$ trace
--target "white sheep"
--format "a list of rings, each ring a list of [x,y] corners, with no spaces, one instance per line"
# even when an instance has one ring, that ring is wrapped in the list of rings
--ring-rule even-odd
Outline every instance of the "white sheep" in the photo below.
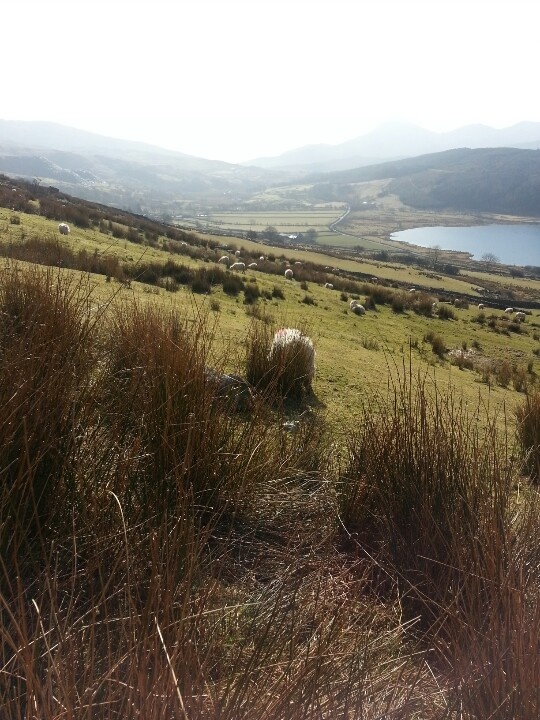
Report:
[[[413,287],[409,289],[409,292],[412,293],[416,292],[416,288],[414,287]]]
[[[264,256],[260,256],[259,259],[259,261],[263,262],[265,261],[265,257]]]
[[[229,265],[229,260],[228,256],[223,256],[219,258],[218,263]]]
[[[478,306],[478,310],[484,310],[484,306],[485,307],[483,303],[479,303]]]
[[[230,266],[230,270],[235,270],[245,272],[246,267],[244,262],[235,262]]]
[[[287,268],[284,273],[285,278],[288,279],[292,279],[294,274],[292,269],[291,268]]]
[[[68,224],[63,222],[58,225],[58,229],[59,233],[63,235],[67,235],[70,233],[70,229]]]
[[[302,262],[298,261],[295,261],[294,264],[296,266],[302,266]]]
[[[514,317],[515,321],[520,322],[524,322],[525,320],[525,313],[523,312],[516,312]]]
[[[334,287],[332,283],[326,282],[324,286],[325,288],[329,289],[333,289],[333,287]]]
[[[512,314],[514,311],[515,310],[511,307],[507,307],[504,312],[507,314]]]
[[[248,266],[247,265],[248,269],[255,269],[257,268],[257,264],[256,262],[252,262]]]
[[[235,256],[238,257],[240,257],[241,253],[241,251],[240,250],[236,250],[235,252]]]
[[[305,366],[303,378],[310,384],[315,375],[315,352],[313,343],[311,339],[296,328],[281,328],[275,334],[273,338],[268,356],[269,361],[277,361],[285,364],[289,361],[294,359],[297,354],[302,353],[302,358]]]
[[[364,306],[360,305],[357,300],[351,300],[350,305],[350,310],[355,314],[360,315],[364,315],[366,311],[365,310]]]

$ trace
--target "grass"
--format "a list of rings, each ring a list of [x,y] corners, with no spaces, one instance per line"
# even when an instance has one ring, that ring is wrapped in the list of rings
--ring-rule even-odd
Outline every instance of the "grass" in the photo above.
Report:
[[[130,288],[113,278],[31,265],[3,258],[0,276],[0,550],[0,706],[8,718],[216,718],[246,719],[391,718],[536,720],[539,714],[540,532],[536,480],[538,337],[533,314],[518,333],[503,333],[508,323],[486,307],[486,323],[474,322],[478,309],[455,309],[449,321],[428,313],[428,303],[404,293],[402,313],[391,310],[392,289],[366,283],[358,296],[373,301],[364,317],[350,314],[341,286],[331,291],[309,277],[287,282],[280,274],[251,273],[261,294],[245,306],[243,291],[228,295],[222,283],[210,284],[209,295],[195,295],[183,284],[174,292],[133,279]],[[273,331],[286,326],[303,329],[314,341],[317,371],[309,394],[301,357],[290,363],[301,386],[289,399],[288,364],[270,363]],[[477,359],[509,365],[508,387],[485,383],[477,369],[460,369],[420,340],[440,337],[445,350],[474,348]],[[247,407],[215,381],[225,373],[243,375],[259,386]],[[39,221],[21,214],[21,225],[0,225],[3,236],[22,231],[39,236]],[[68,243],[85,243],[92,258],[92,232],[75,231]],[[212,269],[213,263],[186,255],[179,259],[188,267]],[[526,396],[513,381],[526,373]],[[307,281],[314,305],[302,304]],[[161,264],[171,257],[150,248]]]
[[[453,717],[458,706],[471,717],[536,718],[540,706],[537,691],[538,656],[533,651],[540,630],[537,496],[533,491],[514,496],[516,472],[492,422],[484,433],[462,403],[420,378],[413,389],[405,378],[380,404],[367,398],[345,440],[314,410],[283,418],[269,386],[248,416],[226,402],[206,378],[206,367],[220,368],[214,329],[202,316],[195,323],[153,304],[140,305],[119,297],[104,309],[98,321],[88,319],[88,290],[70,274],[53,270],[23,272],[18,268],[2,276],[0,295],[5,339],[0,360],[0,383],[11,402],[2,414],[0,525],[3,549],[0,567],[0,698],[6,717],[134,717],[269,718],[423,717],[435,720]],[[266,359],[272,328],[261,322],[253,343]],[[67,323],[80,332],[67,355],[62,343]],[[12,426],[21,432],[17,461],[8,458],[13,451]],[[16,368],[27,367],[24,393]],[[40,316],[29,312],[39,298]],[[256,360],[247,354],[248,375]]]

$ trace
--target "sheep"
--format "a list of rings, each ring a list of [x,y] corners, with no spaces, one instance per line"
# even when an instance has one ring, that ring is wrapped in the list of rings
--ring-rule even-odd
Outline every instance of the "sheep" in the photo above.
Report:
[[[237,375],[233,375],[223,374],[209,367],[204,367],[205,378],[212,390],[216,399],[223,399],[234,409],[241,411],[248,410],[252,408],[255,396],[254,390],[247,380]]]
[[[241,253],[241,251],[240,250],[236,250],[235,252],[235,256],[238,257],[240,257]]]
[[[252,262],[248,266],[247,265],[248,269],[255,269],[257,268],[257,264],[256,262]]]
[[[294,264],[296,266],[302,266],[302,262],[298,261],[295,261]]]
[[[512,314],[514,311],[515,310],[511,307],[507,307],[504,312],[507,314]]]
[[[58,229],[59,233],[63,235],[67,235],[70,233],[70,229],[68,224],[63,222],[58,225]]]
[[[409,292],[412,293],[416,292],[416,288],[414,287],[413,287],[409,289]]]
[[[235,270],[245,272],[246,267],[244,262],[235,262],[230,266],[230,270]]]
[[[520,322],[524,322],[525,320],[525,313],[523,312],[516,312],[514,317],[515,321]]]
[[[325,288],[329,289],[333,289],[333,287],[334,287],[332,283],[326,282],[324,286]]]
[[[350,305],[350,310],[355,314],[360,315],[364,315],[366,311],[365,310],[364,306],[360,305],[357,300],[351,300]]]
[[[219,258],[218,263],[225,264],[229,265],[229,260],[228,256],[223,256]]]
[[[263,262],[265,261],[265,257],[264,256],[260,256],[259,259],[259,261]]]
[[[292,279],[294,274],[292,269],[291,268],[287,268],[284,273],[285,278],[288,279]]]
[[[296,328],[280,328],[275,334],[272,341],[268,356],[268,360],[283,368],[294,361],[298,368],[299,360],[302,371],[302,375],[298,379],[306,383],[309,387],[315,375],[315,352],[313,343],[311,339]]]
[[[478,306],[478,310],[484,310],[484,306],[485,307],[483,303],[479,303]]]

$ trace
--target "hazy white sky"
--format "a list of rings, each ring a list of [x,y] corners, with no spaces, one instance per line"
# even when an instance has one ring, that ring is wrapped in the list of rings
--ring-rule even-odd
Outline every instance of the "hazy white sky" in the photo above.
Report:
[[[538,95],[538,34],[540,10],[539,0],[3,0],[0,8],[2,61],[0,111],[1,119],[53,121],[112,136],[144,141],[190,154],[235,162],[263,155],[275,155],[298,146],[317,142],[338,143],[369,131],[387,120],[406,120],[435,131],[448,130],[476,122],[502,128],[523,120],[540,121],[540,99]]]

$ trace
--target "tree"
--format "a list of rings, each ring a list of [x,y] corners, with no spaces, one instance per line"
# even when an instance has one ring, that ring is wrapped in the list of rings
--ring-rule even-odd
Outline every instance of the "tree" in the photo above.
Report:
[[[500,262],[499,258],[495,254],[488,252],[482,255],[481,259],[485,263],[486,271],[490,270],[492,265]]]
[[[430,251],[433,269],[436,269],[438,264],[439,257],[441,252],[441,248],[440,245],[436,245],[431,246]]]
[[[276,228],[273,226],[267,226],[262,233],[263,238],[270,241],[276,241],[279,239],[279,235]]]
[[[314,244],[316,243],[317,235],[317,231],[313,228],[309,228],[304,234],[304,241],[308,244]]]

